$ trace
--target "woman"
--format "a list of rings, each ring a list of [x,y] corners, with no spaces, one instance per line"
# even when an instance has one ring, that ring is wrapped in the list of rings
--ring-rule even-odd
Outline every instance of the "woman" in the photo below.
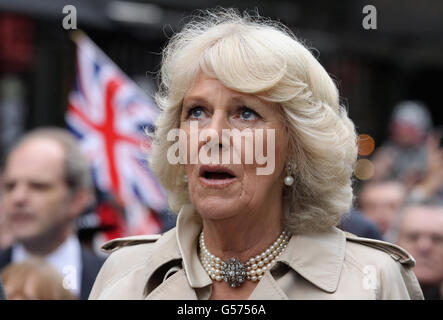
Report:
[[[160,237],[150,236],[118,239],[105,244],[104,249],[112,253],[99,274],[91,294],[90,299],[414,299],[422,298],[418,284],[410,268],[415,262],[405,251],[392,245],[346,235],[335,227],[343,214],[349,210],[352,200],[351,178],[357,152],[355,129],[344,108],[340,106],[336,87],[327,73],[307,49],[282,25],[256,17],[241,16],[234,10],[207,11],[186,25],[183,30],[172,38],[164,51],[161,73],[161,86],[155,100],[164,111],[159,119],[151,157],[151,166],[163,186],[170,191],[169,201],[171,208],[179,213],[176,227]],[[239,139],[235,132],[245,133]]]

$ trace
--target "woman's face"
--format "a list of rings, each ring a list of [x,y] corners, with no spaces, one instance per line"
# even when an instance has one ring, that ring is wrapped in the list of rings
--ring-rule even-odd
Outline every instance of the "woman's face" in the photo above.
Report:
[[[278,211],[282,197],[283,179],[286,173],[287,141],[282,117],[276,104],[265,101],[255,96],[234,91],[226,87],[218,80],[201,73],[185,96],[183,102],[179,127],[186,133],[187,157],[185,167],[188,178],[188,189],[192,203],[203,219],[224,219],[251,212],[259,216],[261,212]],[[236,138],[233,129],[238,129],[237,133],[244,133],[250,129],[250,135],[240,139]],[[260,147],[262,147],[264,157],[256,157],[260,154]],[[194,133],[198,127],[198,136]],[[260,130],[263,134],[263,138],[260,137]]]

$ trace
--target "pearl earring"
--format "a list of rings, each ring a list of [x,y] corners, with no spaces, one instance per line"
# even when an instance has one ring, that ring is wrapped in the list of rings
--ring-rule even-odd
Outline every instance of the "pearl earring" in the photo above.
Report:
[[[288,173],[286,177],[284,179],[284,183],[286,186],[290,186],[294,183],[294,179],[292,175],[291,176],[292,172],[292,168],[293,169],[289,163],[288,166]]]
[[[188,181],[188,176],[186,175],[183,176],[183,180],[186,184]]]

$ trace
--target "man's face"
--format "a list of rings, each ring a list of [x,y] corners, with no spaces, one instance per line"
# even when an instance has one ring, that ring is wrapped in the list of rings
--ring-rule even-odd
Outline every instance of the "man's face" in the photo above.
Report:
[[[423,141],[425,134],[418,126],[410,123],[398,121],[394,121],[390,126],[390,130],[391,138],[394,141],[399,145],[405,147],[416,147],[420,145]]]
[[[416,265],[413,270],[421,284],[428,285],[439,284],[443,279],[443,208],[438,208],[422,206],[418,207],[410,207],[405,213],[404,219],[400,229],[398,244],[409,252],[416,260]]]
[[[360,208],[367,218],[374,222],[380,229],[382,233],[386,233],[390,227],[398,211],[401,207],[404,201],[406,193],[405,188],[398,183],[390,182],[386,183],[376,184],[365,187],[362,192],[360,198]]]
[[[3,196],[5,212],[9,219],[12,231],[16,240],[24,242],[38,241],[44,237],[53,236],[66,229],[66,225],[70,222],[70,193],[64,179],[64,152],[62,147],[56,142],[48,139],[34,138],[22,144],[11,153],[6,164],[3,182],[4,191]]]

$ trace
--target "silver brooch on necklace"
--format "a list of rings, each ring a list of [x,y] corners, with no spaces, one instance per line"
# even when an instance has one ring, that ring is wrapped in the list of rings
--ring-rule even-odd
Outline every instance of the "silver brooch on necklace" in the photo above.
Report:
[[[284,251],[291,236],[285,231],[283,231],[275,242],[268,248],[260,254],[255,257],[251,257],[247,262],[243,263],[238,258],[231,258],[226,261],[222,261],[222,259],[211,254],[206,247],[204,240],[204,234],[202,230],[199,241],[201,250],[200,253],[200,257],[204,268],[212,280],[219,281],[223,280],[229,284],[233,288],[238,287],[246,280],[257,281],[261,279],[266,271],[271,269],[276,262],[276,258]]]

